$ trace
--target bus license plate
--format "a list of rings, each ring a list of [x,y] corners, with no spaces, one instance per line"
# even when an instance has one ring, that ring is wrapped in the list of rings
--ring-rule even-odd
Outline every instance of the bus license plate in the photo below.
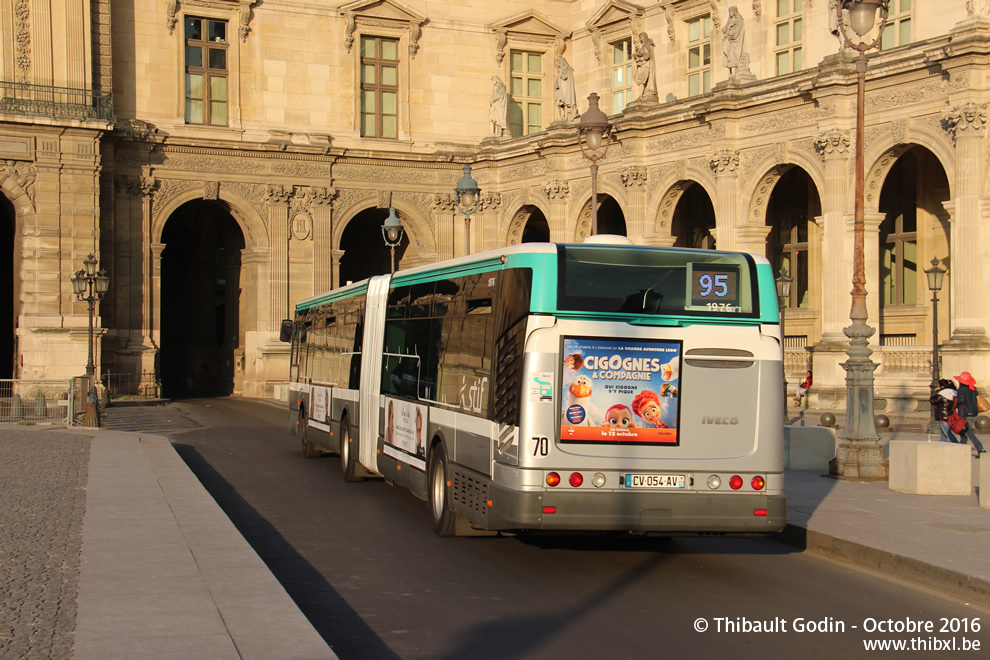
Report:
[[[685,488],[685,475],[656,475],[634,474],[626,474],[624,483],[625,487],[645,489],[668,489]]]

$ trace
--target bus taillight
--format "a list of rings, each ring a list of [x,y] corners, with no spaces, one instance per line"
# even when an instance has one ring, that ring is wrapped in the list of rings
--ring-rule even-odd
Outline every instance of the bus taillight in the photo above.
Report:
[[[733,490],[737,490],[741,488],[743,484],[743,480],[741,476],[737,475],[733,475],[730,479],[729,484]]]
[[[765,486],[765,479],[761,476],[754,476],[751,482],[752,488],[755,490],[763,490]]]
[[[575,472],[570,475],[569,480],[569,484],[573,487],[580,487],[583,482],[583,477],[581,473]]]
[[[560,484],[561,480],[560,475],[555,472],[549,472],[546,477],[546,482],[548,486],[554,487]]]

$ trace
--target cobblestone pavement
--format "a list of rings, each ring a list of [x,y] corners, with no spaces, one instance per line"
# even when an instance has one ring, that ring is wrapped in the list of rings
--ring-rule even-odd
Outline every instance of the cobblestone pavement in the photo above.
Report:
[[[44,429],[26,428],[0,423],[0,586],[0,658],[45,659],[66,659],[72,657],[79,579],[86,483],[90,444],[86,436]]]
[[[117,431],[150,433],[170,437],[176,433],[201,428],[202,424],[194,420],[173,404],[163,404],[155,406],[125,406],[111,405],[102,410],[102,425],[105,429]]]

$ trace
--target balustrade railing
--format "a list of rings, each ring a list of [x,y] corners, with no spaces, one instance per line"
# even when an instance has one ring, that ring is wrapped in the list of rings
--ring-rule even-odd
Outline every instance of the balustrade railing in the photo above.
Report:
[[[0,112],[61,118],[113,120],[112,93],[93,90],[0,81]]]

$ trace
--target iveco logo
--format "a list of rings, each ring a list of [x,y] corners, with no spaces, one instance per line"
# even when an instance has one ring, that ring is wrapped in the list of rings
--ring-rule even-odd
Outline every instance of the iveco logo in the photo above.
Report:
[[[735,417],[727,417],[705,416],[702,419],[702,424],[721,425],[739,425],[739,419]]]

